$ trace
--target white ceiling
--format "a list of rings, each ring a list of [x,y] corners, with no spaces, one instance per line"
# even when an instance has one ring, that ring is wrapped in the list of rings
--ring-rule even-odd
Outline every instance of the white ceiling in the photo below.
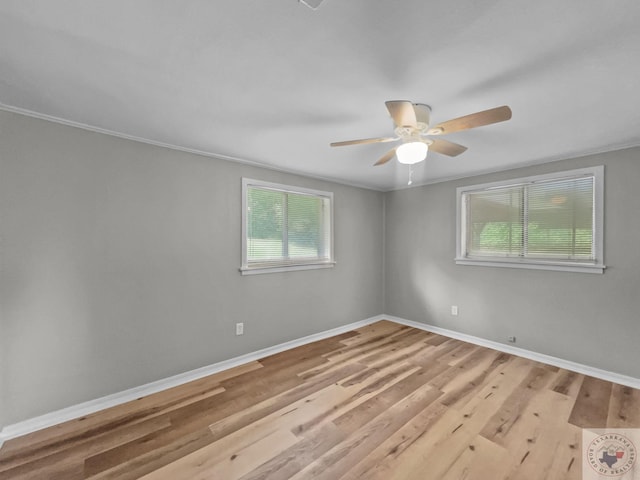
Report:
[[[29,112],[157,143],[382,190],[405,187],[409,168],[394,161],[379,167],[371,166],[391,145],[383,144],[330,148],[328,142],[393,134],[385,100],[405,100],[432,105],[432,123],[506,104],[513,109],[512,121],[448,135],[447,139],[470,147],[463,155],[452,159],[433,152],[415,168],[414,185],[640,144],[640,2],[636,0],[447,0],[325,0],[315,11],[294,0],[113,0],[105,1],[69,0],[3,0],[0,4],[0,103],[7,109]]]

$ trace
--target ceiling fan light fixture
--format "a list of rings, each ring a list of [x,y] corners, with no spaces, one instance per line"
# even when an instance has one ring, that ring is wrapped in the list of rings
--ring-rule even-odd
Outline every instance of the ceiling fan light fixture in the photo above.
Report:
[[[425,160],[428,150],[428,144],[421,142],[416,141],[412,142],[408,142],[401,145],[396,149],[396,155],[399,162],[405,164],[411,165]]]

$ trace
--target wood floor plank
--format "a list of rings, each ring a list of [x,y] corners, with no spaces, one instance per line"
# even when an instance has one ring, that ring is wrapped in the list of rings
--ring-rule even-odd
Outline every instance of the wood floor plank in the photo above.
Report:
[[[522,372],[530,367],[514,361],[506,370],[506,375],[499,375],[496,380],[463,406],[463,410],[446,407],[439,402],[429,407],[417,417],[415,421],[400,430],[344,477],[348,479],[387,479],[395,475],[400,478],[408,477],[414,469],[420,470],[419,463],[415,464],[411,459],[425,449],[429,441],[438,442],[447,438],[448,433],[456,431],[464,426],[469,431],[479,431],[486,422],[499,408],[512,391],[522,380]]]
[[[433,380],[429,383],[441,391],[452,391],[460,386],[465,384],[476,376],[496,358],[497,352],[487,349],[475,349],[463,360],[451,366],[447,361],[449,357],[445,356],[444,361],[451,367]],[[437,359],[440,363],[440,358]]]
[[[479,349],[472,352],[469,356],[469,360],[464,360],[453,365],[450,373],[455,375],[449,377],[447,383],[441,384],[441,389],[451,397],[449,404],[454,404],[456,398],[467,396],[470,391],[483,385],[487,378],[498,373],[501,369],[502,365],[510,361],[513,357],[507,354],[500,353],[496,351],[484,349]]]
[[[440,357],[459,347],[460,342],[453,339],[446,339],[446,337],[438,337],[446,340],[436,345],[432,345],[429,339],[427,342],[427,348],[415,355],[413,357],[411,361],[417,365],[424,366],[429,366],[434,361],[438,361]]]
[[[298,434],[308,429],[307,423],[319,424],[324,415],[332,414],[336,415],[341,405],[346,404],[354,392],[343,388],[339,388],[339,380],[355,370],[359,370],[363,366],[353,365],[344,367],[339,372],[332,374],[327,374],[324,378],[320,378],[314,383],[297,388],[266,400],[252,407],[235,413],[212,423],[209,427],[215,439],[224,437],[253,424],[259,425],[274,418],[281,428],[295,429]]]
[[[427,406],[434,402],[442,393],[427,385],[423,385],[383,411],[371,420],[365,423],[359,428],[352,430],[356,424],[352,422],[343,422],[339,425],[341,430],[347,434],[345,440],[336,445],[320,458],[310,464],[290,479],[293,480],[301,480],[309,478],[320,480],[332,480],[342,476],[390,436],[420,413]]]
[[[239,478],[249,473],[268,461],[284,449],[294,446],[300,440],[287,429],[277,429],[268,433],[263,437],[254,437],[248,445],[232,445],[222,448],[217,442],[202,448],[171,463],[142,477],[143,480],[195,480],[228,479]]]
[[[427,474],[433,478],[440,478],[470,443],[474,435],[460,424],[459,414],[450,408],[445,411],[431,427],[427,433],[418,437],[392,461],[386,463],[383,468],[378,470],[370,478],[374,480],[395,480],[424,479]]]
[[[342,343],[350,347],[364,344],[366,342],[370,342],[377,339],[386,338],[394,334],[401,332],[407,331],[411,328],[409,327],[392,322],[383,320],[367,326],[357,329],[358,335],[342,341]]]
[[[514,394],[522,385],[524,377],[530,372],[531,364],[527,361],[517,358],[510,362],[502,364],[504,368],[479,390],[464,401],[459,402],[448,408],[453,412],[458,412],[457,417],[459,422],[458,427],[464,426],[467,430],[480,433],[501,413],[506,405],[512,402]]]
[[[326,423],[321,427],[312,431],[292,447],[288,448],[249,473],[240,477],[240,480],[289,480],[301,470],[328,451],[336,444],[345,439],[345,434],[338,429],[331,423]]]
[[[423,437],[431,434],[434,424],[440,421],[443,415],[447,412],[447,408],[437,401],[427,406],[415,417],[413,421],[406,424],[387,439],[347,472],[340,478],[346,480],[386,478],[389,473],[393,471],[400,455],[417,441]]]
[[[402,346],[401,342],[404,340],[406,345],[418,349],[422,346],[415,341],[416,337],[407,342],[403,335],[408,332],[404,330],[398,332],[394,335],[375,337],[369,341],[356,344],[344,349],[339,350],[323,356],[329,360],[329,362],[300,373],[301,378],[306,379],[339,367],[347,363],[351,363],[355,362],[369,364],[376,358],[380,358],[383,362],[389,360],[385,358],[387,352],[393,351]],[[410,335],[417,333],[409,331]]]
[[[485,480],[580,480],[582,461],[581,428],[640,428],[640,390],[634,389],[387,321],[382,321],[336,336],[286,351],[7,442],[0,450],[0,480],[136,480],[178,480],[182,479],[263,480],[394,480]]]
[[[529,373],[505,401],[502,405],[499,411],[495,413],[480,432],[480,434],[489,440],[504,445],[505,440],[510,430],[521,417],[523,412],[538,390],[542,389],[546,384],[551,375],[549,371],[536,366],[531,368]]]
[[[581,478],[581,466],[582,462],[581,443],[582,430],[570,425],[562,430],[546,429],[542,432],[537,441],[526,454],[519,458],[515,458],[516,462],[512,470],[505,478],[516,480],[536,480],[541,478],[548,479],[573,479],[577,480]]]
[[[129,461],[150,452],[167,450],[172,452],[178,449],[183,454],[193,452],[217,439],[207,427],[212,423],[240,411],[244,412],[260,400],[275,397],[280,398],[279,394],[284,392],[286,399],[282,402],[270,405],[264,412],[277,410],[282,405],[307,395],[310,391],[314,391],[345,377],[363,368],[362,364],[346,365],[341,371],[319,378],[315,383],[302,385],[296,382],[287,389],[280,385],[274,385],[271,392],[265,389],[261,390],[260,395],[224,398],[222,394],[218,403],[209,404],[205,414],[198,410],[204,407],[197,404],[190,406],[188,411],[180,412],[176,415],[172,411],[170,418],[175,427],[167,432],[163,431],[156,434],[152,434],[138,441],[119,446],[86,459],[85,465],[86,471],[91,474],[110,469],[118,465]],[[196,434],[196,440],[184,443],[180,439],[184,437],[189,438],[191,434]],[[164,458],[168,460],[169,456],[156,459],[156,465]],[[207,428],[207,434],[199,435],[203,428]]]
[[[558,374],[551,387],[553,391],[569,396],[575,399],[577,396],[584,380],[584,375],[574,372],[565,370],[561,370]]]
[[[243,450],[250,449],[255,442],[271,435],[276,431],[283,430],[287,432],[285,438],[295,437],[291,431],[299,423],[325,409],[332,410],[335,404],[345,399],[349,395],[335,383],[331,383],[322,387],[320,391],[312,391],[309,396],[302,398],[283,408],[240,428],[227,427],[222,423],[234,424],[236,419],[230,418],[228,422],[222,421],[210,426],[209,429],[212,434],[200,449],[192,449],[194,457],[186,456],[191,458],[202,458],[213,452],[228,452],[228,458],[220,457],[220,461],[228,465],[229,469],[243,473],[231,478],[237,478],[246,473],[242,468],[235,465],[237,457]],[[166,473],[175,473],[182,468],[181,457],[158,470]],[[216,469],[211,462],[207,462],[206,470]],[[278,452],[287,447],[281,445]],[[193,469],[190,465],[189,469],[193,474]],[[188,460],[189,466],[192,460]]]
[[[512,459],[514,459],[511,475],[515,478],[522,476],[533,475],[535,471],[551,471],[555,455],[553,450],[549,450],[547,444],[554,433],[568,431],[565,427],[572,408],[573,402],[571,398],[550,390],[543,389],[536,392],[526,406],[518,420],[504,436],[502,444],[507,448]],[[572,443],[572,454],[580,464],[580,441]],[[568,445],[557,443],[553,441],[556,449],[567,447]],[[568,463],[571,457],[567,457]]]
[[[615,428],[640,428],[640,390],[635,389],[625,386],[613,384],[612,387],[608,414],[607,417],[607,426]]]
[[[149,421],[175,410],[224,392],[224,389],[215,383],[211,385],[201,385],[196,381],[197,386],[189,385],[182,391],[171,390],[163,393],[162,398],[151,396],[142,398],[138,401],[128,402],[122,406],[104,410],[105,419],[98,422],[91,422],[92,426],[82,424],[77,431],[64,435],[58,431],[53,434],[45,431],[49,442],[39,439],[21,450],[14,447],[7,449],[6,455],[0,463],[0,471],[27,463],[37,458],[50,458],[74,446],[76,452],[85,452],[95,448],[95,444],[111,445],[121,443],[119,439],[128,437],[128,430],[146,432]],[[161,419],[159,423],[168,424],[168,419]],[[65,430],[70,427],[65,424]],[[138,405],[137,411],[134,405]],[[162,429],[155,429],[156,432]]]
[[[414,372],[410,375],[365,401],[358,405],[354,405],[346,412],[332,421],[345,432],[352,432],[374,418],[381,414],[391,406],[396,403],[427,383],[429,372],[424,370],[420,370]],[[435,374],[437,367],[445,368],[438,363],[431,375]],[[433,392],[437,392],[439,397],[441,393],[434,389]]]
[[[477,351],[487,350],[472,344],[461,342],[458,346],[446,354],[438,358],[439,362],[447,363],[452,366],[454,366],[459,363],[463,360],[469,355]]]
[[[281,410],[286,407],[295,408],[295,402],[308,397],[321,391],[328,386],[337,384],[340,380],[347,378],[355,372],[361,371],[365,366],[356,364],[345,366],[335,372],[331,372],[315,378],[313,382],[308,382],[255,404],[250,407],[229,415],[213,423],[209,427],[216,439],[234,432],[252,423],[257,422],[273,413]]]
[[[347,382],[341,385],[348,396],[341,402],[333,407],[332,411],[328,412],[327,411],[315,414],[305,422],[301,423],[295,428],[294,433],[299,434],[303,434],[324,422],[333,421],[348,412],[358,409],[361,405],[366,403],[373,399],[384,395],[392,389],[395,390],[396,386],[414,374],[418,370],[413,365],[405,364],[406,365],[393,366],[376,372],[376,375],[369,377],[366,382],[351,384]]]
[[[609,412],[609,406],[613,385],[613,383],[591,377],[586,377],[583,381],[574,406],[573,410],[569,419],[569,423],[581,428],[605,428],[607,425],[607,420]]]
[[[473,444],[473,440],[490,419],[500,411],[506,401],[512,398],[513,393],[522,383],[522,372],[531,370],[530,365],[521,365],[515,362],[504,371],[505,375],[498,375],[495,381],[488,385],[460,410],[456,408],[447,408],[437,423],[429,430],[428,435],[423,435],[415,441],[391,462],[387,462],[386,469],[381,468],[377,474],[370,478],[396,478],[401,479],[419,478],[427,472],[435,478],[440,478],[453,468],[459,457]],[[438,458],[435,466],[431,461]],[[509,457],[505,456],[504,461],[508,461]]]
[[[240,375],[244,373],[262,368],[260,362],[251,362],[172,388],[150,395],[92,414],[88,415],[30,434],[15,439],[3,446],[0,464],[14,457],[42,456],[47,455],[59,450],[68,448],[75,442],[79,444],[97,437],[104,431],[112,430],[119,425],[130,425],[139,420],[148,420],[150,416],[157,416],[172,408],[177,404],[183,404],[196,397],[201,397],[207,392],[220,392],[220,382]]]
[[[374,364],[378,362],[383,363],[393,361],[394,358],[400,358],[407,353],[421,350],[423,346],[421,341],[428,338],[426,332],[406,332],[405,334],[392,337],[388,343],[360,359],[357,361],[367,364]]]
[[[505,448],[478,435],[470,440],[468,446],[446,471],[441,478],[441,480],[477,480],[500,479],[504,478],[509,469],[510,465],[508,459],[508,455]]]
[[[103,458],[96,459],[92,457],[86,460],[93,460],[93,464],[85,465],[85,478],[95,480],[135,480],[212,443],[213,440],[210,431],[206,428],[180,435],[170,442],[162,442],[157,448],[141,450],[139,454],[125,457],[121,462],[107,464],[108,469],[102,464]],[[92,470],[96,470],[95,475]]]
[[[143,438],[149,434],[169,429],[171,425],[167,418],[155,417],[133,425],[116,428],[96,438],[92,441],[88,441],[82,444],[75,444],[73,448],[56,451],[48,455],[44,455],[29,462],[7,462],[3,467],[0,477],[12,478],[16,480],[24,478],[35,478],[56,477],[65,478],[70,480],[74,478],[84,478],[84,463],[85,459],[104,450],[128,443]]]
[[[436,346],[439,346],[446,342],[454,343],[457,347],[462,342],[458,342],[460,341],[450,339],[444,336],[437,335],[427,340],[428,344]]]

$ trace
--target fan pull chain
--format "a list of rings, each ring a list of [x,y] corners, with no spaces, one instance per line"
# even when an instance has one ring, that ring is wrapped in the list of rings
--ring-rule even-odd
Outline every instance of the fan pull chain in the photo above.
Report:
[[[413,182],[413,178],[412,180],[413,174],[413,166],[411,165],[409,165],[409,176],[408,185],[411,185]]]

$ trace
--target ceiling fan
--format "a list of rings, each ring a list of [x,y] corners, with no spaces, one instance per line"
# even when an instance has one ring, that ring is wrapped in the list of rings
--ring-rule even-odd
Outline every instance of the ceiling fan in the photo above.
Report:
[[[396,156],[399,162],[411,165],[424,160],[429,149],[438,153],[453,157],[463,153],[467,147],[442,139],[432,139],[428,136],[438,136],[509,120],[512,116],[511,109],[507,106],[498,107],[446,121],[433,127],[429,126],[431,109],[428,105],[403,101],[387,101],[385,104],[395,125],[395,137],[383,137],[344,141],[331,143],[331,147],[362,144],[392,142],[401,140],[402,144],[390,150],[377,161],[374,166],[383,165]]]

